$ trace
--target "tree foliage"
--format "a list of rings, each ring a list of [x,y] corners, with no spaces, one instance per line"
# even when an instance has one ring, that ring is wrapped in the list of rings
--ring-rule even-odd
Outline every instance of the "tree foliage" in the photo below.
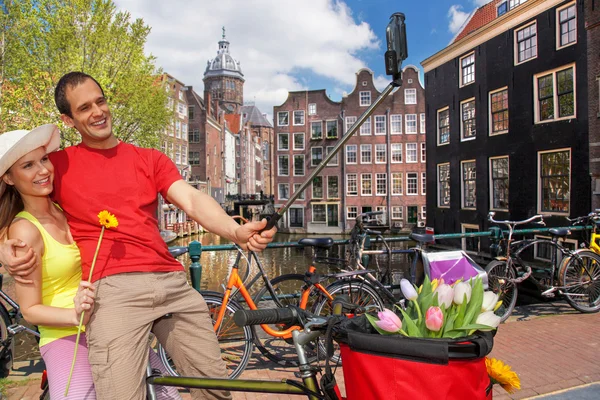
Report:
[[[114,132],[121,140],[147,147],[156,147],[165,128],[170,122],[172,111],[166,108],[167,95],[159,78],[160,73],[154,65],[154,57],[144,55],[144,46],[150,29],[141,18],[132,21],[129,12],[117,11],[112,0],[4,0],[0,5],[0,126],[3,131],[15,129],[26,129],[49,122],[56,123],[61,127],[63,146],[75,144],[80,140],[77,132],[59,123],[59,115],[54,102],[54,87],[62,75],[71,71],[82,71],[94,77],[103,87],[111,108]]]

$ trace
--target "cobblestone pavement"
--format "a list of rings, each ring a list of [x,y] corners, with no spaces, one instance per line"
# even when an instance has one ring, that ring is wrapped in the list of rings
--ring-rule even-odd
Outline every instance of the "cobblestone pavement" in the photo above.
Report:
[[[558,302],[519,307],[507,323],[501,325],[495,339],[495,346],[490,356],[500,359],[511,366],[520,376],[522,389],[513,394],[509,394],[499,387],[494,387],[494,399],[499,400],[528,398],[555,392],[560,392],[564,399],[570,398],[569,393],[560,391],[600,381],[600,337],[596,328],[600,326],[600,314],[581,314],[574,311],[566,304]],[[39,393],[39,371],[43,368],[40,361],[20,361],[10,379],[30,379],[27,384],[8,389],[7,398],[13,400],[37,400]],[[287,369],[255,358],[241,377],[247,379],[269,379],[278,380],[287,378],[294,379],[294,369]],[[234,393],[234,399],[297,399],[302,397],[292,396],[239,393]],[[336,375],[343,390],[343,375],[339,370]],[[189,393],[181,393],[184,399],[191,399]]]

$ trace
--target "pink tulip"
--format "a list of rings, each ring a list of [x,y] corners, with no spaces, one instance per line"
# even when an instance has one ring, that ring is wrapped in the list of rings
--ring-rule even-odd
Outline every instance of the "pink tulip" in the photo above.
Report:
[[[378,312],[379,321],[376,321],[376,325],[381,329],[388,332],[393,332],[393,333],[397,332],[402,329],[402,322],[398,316],[392,311],[386,308],[384,311]]]
[[[436,332],[440,330],[443,325],[443,314],[440,308],[435,306],[432,306],[427,310],[425,320],[426,327],[431,331]]]

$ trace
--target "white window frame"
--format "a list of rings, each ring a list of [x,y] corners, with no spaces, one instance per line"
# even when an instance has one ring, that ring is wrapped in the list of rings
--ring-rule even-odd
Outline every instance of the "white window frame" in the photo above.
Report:
[[[402,134],[403,130],[402,119],[402,114],[394,114],[390,116],[390,133],[391,135],[395,135]],[[394,124],[398,124],[395,126],[399,127],[399,131],[398,129],[394,129]]]
[[[286,155],[278,155],[278,161],[277,176],[289,176],[289,171],[290,167],[289,162],[289,155],[285,154]],[[281,162],[282,158],[287,158],[288,162],[287,174],[281,174]]]
[[[420,113],[420,132],[421,134],[425,134],[426,132],[426,122],[425,113]]]
[[[376,180],[375,189],[375,195],[378,196],[386,196],[387,194],[387,188],[388,184],[387,179],[387,173],[375,173],[375,182]],[[382,190],[380,192],[380,184],[379,186],[380,179],[384,181],[382,187],[381,185]]]
[[[513,32],[514,40],[514,66],[519,65],[535,59],[538,57],[539,50],[538,41],[538,34],[537,21],[533,21],[529,23],[514,29],[514,34]],[[520,53],[519,46],[519,42],[518,38],[519,32],[523,31],[531,26],[535,26],[535,34],[530,36],[523,40],[528,40],[530,39],[535,40],[535,54],[528,58],[522,59],[524,60],[519,60]]]
[[[493,90],[488,93],[488,108],[489,132],[489,136],[494,136],[508,133],[510,128],[509,124],[507,129],[495,132],[493,132],[493,126],[494,120],[493,122],[492,101],[492,96],[497,93],[505,91],[507,92],[507,106],[506,111],[508,114],[507,120],[510,125],[509,95],[508,90],[508,86],[507,86]]]
[[[387,144],[385,143],[379,143],[374,145],[374,150],[375,156],[374,158],[375,164],[386,164],[387,162]],[[379,160],[378,154],[382,154],[384,159],[380,160]]]
[[[578,40],[577,36],[578,32],[578,25],[577,27],[578,18],[576,2],[574,1],[561,7],[556,9],[556,49],[559,50],[576,44]],[[569,8],[574,6],[575,14],[574,18],[575,22],[575,40],[566,44],[561,45],[561,32],[562,24],[560,20],[560,12]]]
[[[391,173],[390,182],[391,194],[394,195],[403,195],[404,191],[403,184],[404,184],[403,173],[401,172],[393,172]],[[399,185],[394,185],[394,180],[399,180]],[[399,190],[394,190],[397,189]]]
[[[426,142],[421,142],[420,145],[420,159],[421,163],[426,163]]]
[[[356,165],[358,162],[358,145],[354,144],[348,144],[350,145],[346,145],[345,158],[345,163],[348,165]],[[350,163],[349,158],[349,154],[352,152],[348,149],[352,147],[353,148],[354,148],[353,152],[355,161]]]
[[[305,176],[306,171],[305,158],[305,154],[293,154],[292,158],[293,160],[293,167],[292,165],[293,171],[293,176]],[[296,174],[296,167],[295,163],[296,157],[302,157],[302,174]]]
[[[481,246],[481,242],[479,238],[477,236],[478,249],[475,251],[471,250],[467,250],[466,245],[466,237],[462,237],[464,238],[461,238],[461,249],[467,253],[470,254],[478,254],[480,251]],[[481,230],[480,229],[478,225],[470,224],[461,224],[461,231],[463,234],[468,232],[465,231],[468,229],[473,229],[477,231]]]
[[[346,218],[348,220],[354,220],[357,218],[358,214],[358,206],[348,206],[346,207],[347,211]]]
[[[340,186],[340,180],[338,175],[331,175],[327,176],[327,199],[338,199],[341,197],[340,194],[341,187]],[[330,194],[329,185],[330,179],[334,179],[333,178],[337,179],[337,196],[331,196]]]
[[[322,140],[323,138],[323,121],[321,120],[317,121],[311,121],[310,128],[310,140]],[[320,136],[321,137],[313,137],[313,125],[317,125],[315,124],[319,124],[321,129]]]
[[[311,191],[312,199],[324,199],[326,194],[326,190],[324,186],[325,185],[326,177],[322,176],[319,175],[314,177],[311,182]],[[320,178],[321,180],[321,185],[322,195],[323,196],[319,197],[315,195],[314,184],[314,179],[316,178]]]
[[[451,179],[450,175],[451,171],[450,167],[450,163],[439,163],[441,164],[437,164],[436,168],[437,172],[437,179],[436,183],[437,191],[437,199],[436,201],[438,208],[450,208],[451,200],[451,194],[450,189]],[[442,167],[443,166],[448,166],[448,204],[441,204],[440,199],[441,190],[440,183],[440,167]]]
[[[278,186],[278,198],[281,200],[285,200],[289,199],[290,192],[289,189],[289,183],[279,183]],[[288,195],[287,197],[283,197],[281,196],[282,192],[282,190],[281,192],[282,187],[287,187],[287,191]]]
[[[426,206],[424,205],[422,206],[421,207],[421,219],[425,221],[426,219]]]
[[[418,132],[418,127],[417,114],[405,114],[405,133],[406,135],[410,135],[417,134]]]
[[[404,104],[407,105],[413,104],[417,104],[417,92],[415,88],[408,88],[404,89]]]
[[[375,135],[386,135],[386,115],[376,115],[374,118],[375,131],[374,132]]]
[[[391,143],[390,148],[390,163],[394,164],[398,164],[403,163],[403,158],[402,143]],[[394,160],[394,154],[398,155],[399,153],[400,159],[399,161]]]
[[[316,224],[323,225],[327,226],[327,203],[319,202],[320,203],[315,203],[311,204],[311,223]],[[314,216],[315,216],[314,209],[315,206],[324,206],[325,208],[325,220],[323,221],[315,221]]]
[[[572,208],[572,177],[573,171],[572,164],[573,166],[572,152],[571,148],[561,148],[559,149],[555,149],[544,151],[539,151],[537,154],[538,158],[537,163],[537,208],[539,214],[552,215],[569,216],[570,212]],[[541,175],[541,159],[543,154],[564,152],[565,151],[569,151],[569,210],[565,212],[550,211],[542,210],[542,196],[541,192],[542,188]]]
[[[421,193],[422,195],[426,195],[426,172],[421,172]]]
[[[466,141],[472,140],[476,139],[476,112],[477,108],[475,100],[475,96],[471,98],[467,99],[460,102],[460,124],[461,138],[461,142]],[[465,137],[465,126],[464,111],[463,109],[466,104],[473,102],[474,106],[473,111],[474,115],[472,119],[473,119],[475,125],[474,129],[475,133],[472,137]]]
[[[336,153],[332,159],[327,163],[327,167],[336,166],[340,165],[339,164],[339,153]],[[324,157],[326,158],[329,154],[330,150],[334,148],[336,146],[326,146],[325,153]]]
[[[277,114],[277,126],[289,126],[289,111],[279,111]],[[284,115],[285,114],[287,118],[287,123],[284,124],[280,123],[281,121],[280,117]]]
[[[403,220],[403,206],[392,206],[391,209],[391,219],[394,220]]]
[[[299,189],[302,184],[300,183],[294,183],[293,186],[293,190],[292,194],[295,194],[298,189]],[[298,200],[305,200],[305,194],[306,190],[305,188],[298,198]]]
[[[509,198],[506,199],[507,207],[503,208],[494,207],[494,198],[495,190],[494,186],[493,169],[493,160],[506,159],[508,163],[508,175],[507,179],[509,184],[510,185],[510,158],[507,154],[502,156],[490,157],[488,162],[489,164],[489,200],[490,210],[499,211],[508,211],[509,207],[508,208]],[[509,187],[508,196],[510,196],[510,186]]]
[[[370,136],[372,131],[371,122],[371,117],[368,117],[365,121],[360,127],[359,131],[361,136]]]
[[[346,174],[346,196],[353,197],[358,196],[359,192],[358,186],[359,188],[358,179],[358,174],[356,173],[349,173],[351,174]],[[356,190],[355,193],[350,192],[350,181],[351,181],[350,177],[353,177]]]
[[[373,164],[372,149],[372,145],[370,144],[362,144],[359,146],[360,152],[360,164]],[[363,156],[363,147],[365,150],[365,154],[367,154],[368,152],[369,161],[364,161]]]
[[[361,180],[360,185],[360,192],[361,196],[371,196],[373,195],[372,174],[370,173],[363,173],[359,175]],[[370,182],[370,193],[365,193],[365,190],[363,186],[364,181],[363,178],[365,178],[368,177],[368,181]]]
[[[279,132],[277,135],[277,150],[280,151],[289,151],[289,133],[283,132]],[[284,137],[283,136],[287,137],[287,148],[280,146],[281,144],[280,137]]]
[[[371,92],[369,91],[360,91],[359,94],[359,105],[362,107],[370,106],[371,104]]]
[[[346,116],[345,119],[345,131],[343,132],[348,132],[349,129],[356,123],[357,119],[357,117],[355,116]]]
[[[436,126],[437,134],[437,145],[439,146],[448,145],[450,141],[450,117],[449,106],[445,107],[437,110]],[[447,111],[448,113],[448,140],[442,144],[440,140],[441,139],[440,134],[440,114]]]
[[[534,100],[534,124],[540,124],[564,120],[577,119],[577,87],[576,64],[572,63],[561,67],[539,73],[533,76],[534,83],[533,87],[534,91],[533,101]],[[559,106],[557,88],[557,84],[556,73],[573,68],[573,115],[558,117]],[[552,73],[553,88],[554,118],[542,120],[539,119],[539,101],[538,78]]]
[[[304,126],[305,124],[305,111],[303,110],[294,110],[293,113],[293,125],[296,126]],[[296,119],[297,113],[301,118],[301,123],[296,123]]]
[[[317,104],[315,103],[309,103],[308,106],[308,115],[316,115],[317,113]]]
[[[338,121],[334,119],[335,120],[325,120],[325,138],[328,139],[335,139],[339,138],[339,126]],[[336,136],[329,136],[328,128],[328,124],[330,124],[331,123],[335,123],[335,126]]]
[[[405,162],[408,164],[411,163],[418,163],[419,157],[419,150],[417,142],[410,142],[405,144],[405,148],[406,158]],[[409,151],[412,153],[413,150],[412,147],[414,144],[414,158],[411,156],[409,156]],[[409,144],[411,148],[410,151],[409,149]]]
[[[415,196],[419,195],[419,174],[416,172],[408,172],[404,175],[406,176],[405,181],[406,185],[406,189],[405,191],[407,196]],[[412,182],[413,178],[415,183],[415,188],[414,192],[409,191],[409,175],[411,176],[410,178]]]
[[[293,133],[293,140],[292,147],[293,145],[293,150],[304,150],[305,148],[305,133],[303,132],[297,132]],[[302,146],[300,147],[296,147],[296,137],[298,136],[301,135],[302,137]]]
[[[475,62],[476,64],[475,56],[475,52],[473,51],[459,58],[459,87],[463,87],[468,85],[474,83],[476,79],[475,72]],[[472,74],[467,75],[472,75],[472,79],[465,83],[464,74],[463,60],[469,58],[472,57],[474,61],[466,66],[473,68]]]
[[[313,150],[321,149],[322,158],[321,160],[323,161],[325,157],[323,151],[323,146],[314,146],[312,147],[311,148],[311,167],[315,167],[319,165],[320,164],[315,164],[313,163],[313,159],[312,154],[313,156]]]
[[[476,181],[477,167],[475,158],[470,160],[465,160],[461,161],[461,170],[460,168],[461,174],[461,208],[464,209],[475,210],[477,207],[477,192],[476,188],[477,186]],[[475,184],[475,199],[474,197],[475,205],[466,207],[465,202],[465,177],[464,179],[465,173],[464,169],[467,163],[475,165],[475,176],[473,179],[469,179],[469,181],[473,180]]]

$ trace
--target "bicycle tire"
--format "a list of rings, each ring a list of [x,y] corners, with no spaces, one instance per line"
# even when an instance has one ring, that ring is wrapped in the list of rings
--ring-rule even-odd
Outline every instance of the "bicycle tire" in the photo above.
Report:
[[[340,295],[347,295],[350,303],[364,307],[376,304],[378,312],[384,310],[384,303],[378,293],[376,288],[371,284],[365,281],[357,279],[352,279],[333,283],[326,288],[327,292],[333,297]],[[314,314],[319,315],[331,315],[332,311],[331,304],[326,297],[321,297],[315,306],[314,310]],[[334,341],[334,352],[330,360],[334,364],[341,365],[341,357],[339,353],[339,346]],[[319,353],[323,358],[327,355],[324,343],[319,342],[318,347]]]
[[[594,313],[600,311],[600,256],[589,250],[579,250],[576,254],[563,260],[559,271],[560,285],[564,286],[577,285],[568,289],[563,289],[563,294],[567,302],[575,309],[583,313]],[[590,274],[585,274],[586,269]]]
[[[501,322],[504,322],[511,315],[515,308],[518,294],[518,288],[516,283],[511,280],[517,278],[515,268],[507,266],[507,261],[493,260],[486,267],[486,272],[488,276],[488,286],[489,290],[497,294],[502,304],[494,313],[501,318]]]
[[[10,373],[11,368],[13,360],[14,350],[14,342],[11,337],[9,340],[8,326],[12,325],[11,324],[11,319],[9,314],[4,305],[0,304],[0,343],[6,343],[7,349],[2,349],[4,353],[0,359],[0,378],[6,378]]]
[[[299,306],[303,290],[305,286],[304,278],[304,274],[285,274],[272,279],[270,282],[273,287],[274,291],[278,296],[273,299],[265,286],[255,295],[254,302],[258,309],[267,309],[281,307],[285,307],[289,305]],[[254,326],[254,333],[255,345],[262,355],[271,361],[283,366],[298,366],[298,359],[296,351],[291,340],[272,336],[262,330],[259,326]],[[309,301],[306,308],[308,310],[312,310],[317,297],[314,287],[309,295]],[[311,346],[306,346],[307,358],[310,363],[316,359],[317,353],[311,351]],[[284,330],[289,326],[269,325],[273,330]]]
[[[253,333],[250,326],[238,327],[233,320],[233,314],[238,310],[243,309],[237,302],[230,300],[227,305],[227,310],[218,332],[216,333],[221,349],[222,358],[226,363],[228,375],[229,379],[235,379],[243,372],[248,363],[253,351]],[[212,292],[209,294],[203,294],[204,299],[208,307],[213,324],[214,324],[223,301],[223,296],[218,293]],[[159,342],[158,351],[159,357],[171,375],[178,376],[176,369],[173,362]]]

